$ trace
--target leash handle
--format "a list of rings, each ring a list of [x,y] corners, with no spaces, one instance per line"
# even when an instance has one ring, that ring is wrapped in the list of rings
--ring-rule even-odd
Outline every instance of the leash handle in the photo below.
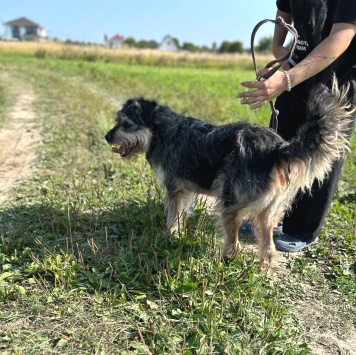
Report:
[[[298,34],[295,28],[291,25],[286,23],[284,19],[279,16],[274,20],[266,19],[259,22],[254,28],[251,37],[251,51],[257,80],[260,80],[262,78],[267,79],[273,75],[277,71],[291,58],[295,49],[296,43],[297,45]],[[255,52],[254,45],[255,36],[258,30],[263,24],[269,22],[271,22],[283,28],[285,28],[292,34],[293,38],[293,43],[291,49],[283,56],[279,58],[273,60],[268,63],[264,68],[273,68],[269,72],[262,76],[258,76],[257,72],[258,72],[255,56]],[[278,66],[273,67],[276,63]]]
[[[295,28],[291,25],[286,23],[282,17],[278,16],[275,20],[266,19],[259,22],[254,28],[251,37],[251,52],[257,81],[260,81],[262,79],[268,79],[280,69],[292,56],[295,49],[296,43],[297,45],[298,34]],[[262,76],[258,75],[258,71],[255,57],[255,53],[254,44],[255,36],[258,30],[263,24],[268,22],[271,22],[280,27],[285,28],[292,34],[293,38],[293,43],[291,49],[283,56],[274,60],[270,61],[264,68],[273,68]],[[270,105],[272,110],[272,128],[277,131],[278,125],[278,111],[276,110],[272,101],[270,101]]]

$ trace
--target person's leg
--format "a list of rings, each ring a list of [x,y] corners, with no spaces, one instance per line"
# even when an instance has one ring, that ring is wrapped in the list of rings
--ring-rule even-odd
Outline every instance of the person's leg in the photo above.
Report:
[[[342,171],[343,159],[334,163],[332,170],[324,181],[321,186],[316,180],[313,185],[310,193],[298,194],[292,206],[292,208],[285,216],[283,220],[283,233],[278,237],[274,241],[277,249],[288,251],[298,251],[306,246],[316,242],[322,227],[337,188],[338,182]],[[288,123],[285,119],[285,115],[281,115],[280,135],[286,139],[291,139],[292,127],[288,128]],[[349,93],[351,99],[355,88],[352,88]],[[282,106],[279,112],[285,112],[286,107]],[[353,114],[353,122],[356,118],[356,111]],[[353,127],[353,123],[349,126]],[[353,97],[353,102],[356,100]]]
[[[310,243],[316,240],[319,234],[333,199],[342,170],[343,160],[335,162],[332,170],[320,187],[317,181],[314,182],[311,192],[299,193],[295,199],[290,212],[286,214],[283,220],[283,232],[291,236],[296,237],[303,242]]]

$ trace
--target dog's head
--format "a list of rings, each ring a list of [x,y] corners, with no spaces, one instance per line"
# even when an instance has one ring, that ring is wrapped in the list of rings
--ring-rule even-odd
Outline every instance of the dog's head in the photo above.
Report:
[[[117,123],[105,136],[106,141],[112,146],[112,152],[120,154],[121,157],[129,157],[139,152],[145,152],[147,151],[151,141],[152,134],[150,129],[152,116],[154,111],[158,106],[157,102],[144,100],[143,98],[127,100],[121,110],[117,112],[115,119]]]

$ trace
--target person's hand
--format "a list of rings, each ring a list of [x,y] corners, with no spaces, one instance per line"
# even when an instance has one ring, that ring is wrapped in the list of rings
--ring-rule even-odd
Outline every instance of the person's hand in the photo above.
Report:
[[[250,109],[254,109],[258,108],[279,96],[283,92],[288,89],[288,85],[287,81],[283,72],[278,71],[273,75],[269,79],[261,81],[251,81],[241,82],[241,85],[251,90],[239,93],[237,97],[242,99],[240,103],[250,105]],[[263,69],[258,72],[258,75],[263,75],[270,69]]]

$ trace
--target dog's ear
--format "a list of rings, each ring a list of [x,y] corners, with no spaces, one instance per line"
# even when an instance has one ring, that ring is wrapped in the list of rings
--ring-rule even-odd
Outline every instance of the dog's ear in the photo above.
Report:
[[[134,123],[140,125],[149,125],[152,116],[154,111],[159,105],[154,101],[149,101],[142,98],[137,99],[129,99],[124,105],[121,111],[122,115],[123,114]]]
[[[127,119],[131,121],[135,124],[141,125],[142,123],[141,114],[142,112],[141,105],[138,100],[139,99],[130,99],[125,102],[125,103],[120,111],[119,110],[118,117],[123,116]]]
[[[144,123],[148,123],[150,121],[155,110],[158,106],[157,102],[145,100],[142,98],[138,100],[138,101],[141,107],[141,116],[144,122]]]

